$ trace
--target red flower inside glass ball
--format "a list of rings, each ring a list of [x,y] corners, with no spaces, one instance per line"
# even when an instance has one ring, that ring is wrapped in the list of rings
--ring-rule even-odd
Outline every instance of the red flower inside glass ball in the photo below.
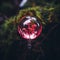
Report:
[[[31,16],[24,16],[20,19],[20,23],[18,25],[18,32],[22,38],[29,40],[32,39],[36,39],[39,35],[40,37],[40,35],[42,31],[42,24],[41,24],[39,19],[38,21],[38,18]]]

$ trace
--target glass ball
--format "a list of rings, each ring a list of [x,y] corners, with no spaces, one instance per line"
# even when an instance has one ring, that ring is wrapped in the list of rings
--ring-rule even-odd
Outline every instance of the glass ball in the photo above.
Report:
[[[39,19],[33,16],[23,16],[20,20],[19,24],[18,25],[18,32],[22,38],[29,40],[34,39],[36,39],[39,35],[40,37],[40,35],[42,31],[42,23],[41,25],[40,20],[37,20]]]

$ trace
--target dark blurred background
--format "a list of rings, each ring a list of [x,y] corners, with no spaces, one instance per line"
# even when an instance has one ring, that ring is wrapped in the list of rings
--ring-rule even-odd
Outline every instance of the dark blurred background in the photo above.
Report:
[[[17,40],[16,41],[14,37],[13,42],[11,45],[7,44],[3,44],[3,46],[1,42],[0,43],[0,60],[60,60],[59,57],[60,59],[60,20],[59,23],[53,22],[49,24],[46,25],[44,30],[43,31],[42,36],[40,36],[32,42],[32,48],[30,51],[27,47],[27,41],[23,39],[20,37],[21,38]],[[1,25],[5,23],[3,22],[7,19],[8,19],[13,16],[17,15],[20,10],[25,8],[30,7],[35,4],[37,5],[35,6],[39,5],[37,6],[42,6],[52,4],[57,7],[54,14],[56,15],[56,19],[59,20],[60,18],[59,13],[60,15],[60,4],[59,0],[27,0],[26,4],[22,7],[19,6],[19,4],[20,4],[22,0],[0,0],[0,28],[1,30]],[[3,35],[4,37],[1,37],[0,35],[0,40],[3,40],[1,39],[5,37],[7,36]],[[43,39],[44,41],[43,40],[42,44],[40,44],[41,42],[39,41]],[[19,36],[18,32],[17,35],[18,36]],[[42,46],[42,50],[40,49]]]
[[[16,14],[19,8],[21,9],[21,6],[20,8],[19,3],[20,5],[23,0],[0,0],[0,13],[1,13],[8,16],[8,17]],[[59,5],[60,4],[59,0],[36,0],[38,1],[34,0],[27,0],[27,3],[26,1],[27,5],[26,3],[22,8],[28,7],[32,5],[34,3],[37,5],[42,5],[42,6],[47,4],[48,3],[49,4],[54,3],[52,4]]]

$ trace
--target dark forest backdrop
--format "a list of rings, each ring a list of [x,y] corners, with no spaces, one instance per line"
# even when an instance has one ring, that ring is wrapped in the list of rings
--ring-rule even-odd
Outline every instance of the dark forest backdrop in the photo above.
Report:
[[[60,4],[59,0],[28,0],[26,4],[22,7],[19,7],[19,5],[21,2],[21,0],[0,0],[0,60],[60,60],[59,57],[60,59],[60,14],[59,16],[60,12]],[[47,7],[52,6],[55,8],[54,11],[54,16],[52,17],[53,21],[52,23],[47,23],[44,27],[43,32],[41,36],[40,38],[40,36],[32,42],[32,48],[30,51],[27,47],[27,41],[23,39],[19,36],[18,32],[17,33],[15,29],[14,31],[14,27],[12,23],[8,25],[8,28],[7,28],[3,25],[7,22],[4,21],[11,19],[10,20],[15,16],[17,16],[20,10],[30,7],[31,7],[34,6],[39,6],[43,7],[44,6],[49,6]],[[42,44],[40,44],[40,41],[43,39],[44,40]],[[12,40],[9,34],[12,33]],[[48,18],[47,17],[46,18],[44,14],[44,19]],[[41,50],[40,48],[42,48],[42,51]],[[15,37],[17,37],[18,35],[18,38]],[[43,13],[45,13],[44,11]],[[37,45],[37,49],[36,47]],[[42,52],[42,54],[40,53]]]

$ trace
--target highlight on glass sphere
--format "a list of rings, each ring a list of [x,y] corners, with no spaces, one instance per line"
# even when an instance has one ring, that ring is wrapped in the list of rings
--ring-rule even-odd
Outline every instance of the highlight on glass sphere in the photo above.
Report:
[[[20,23],[18,25],[18,32],[22,38],[29,40],[31,39],[35,39],[41,34],[42,30],[42,26],[40,22],[36,17],[32,16],[24,16],[20,19]]]

